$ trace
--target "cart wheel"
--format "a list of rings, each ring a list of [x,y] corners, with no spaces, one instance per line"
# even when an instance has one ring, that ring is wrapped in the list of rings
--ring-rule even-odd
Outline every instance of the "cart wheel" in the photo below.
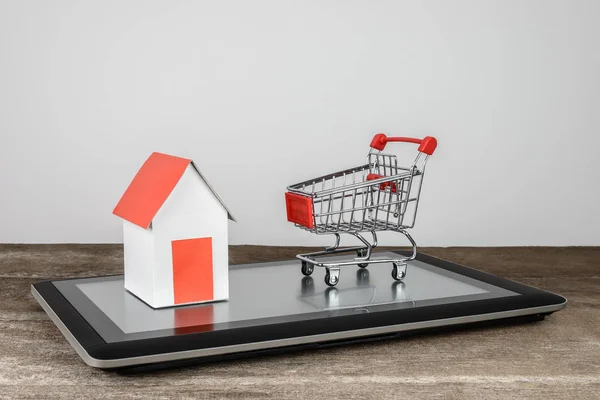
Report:
[[[393,266],[392,272],[391,274],[394,280],[398,281],[402,281],[405,277],[406,275],[405,271],[399,271],[398,266],[398,264],[394,263]]]
[[[327,285],[332,287],[338,284],[339,279],[337,275],[338,274],[331,274],[329,270],[327,270],[324,280]]]
[[[305,261],[302,261],[302,265],[301,270],[302,274],[306,276],[310,276],[313,272],[314,270],[314,266],[311,264]]]
[[[365,249],[361,249],[357,250],[357,256],[360,257],[365,257],[367,254],[367,250]],[[370,264],[368,263],[359,263],[361,264],[356,264],[361,268],[365,268]]]

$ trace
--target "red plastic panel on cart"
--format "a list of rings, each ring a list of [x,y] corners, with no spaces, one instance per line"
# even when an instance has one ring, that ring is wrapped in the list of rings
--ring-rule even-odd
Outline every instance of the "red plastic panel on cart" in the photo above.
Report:
[[[310,228],[314,228],[313,207],[312,199],[301,195],[289,192],[286,192],[285,196],[286,200],[286,208],[288,221]]]
[[[394,182],[384,182],[380,184],[380,190],[385,190],[386,187],[390,186],[390,183],[391,183],[391,191],[394,193],[398,192],[397,191],[397,187],[395,182]],[[375,180],[378,179],[383,178],[386,176],[375,174],[368,174],[367,179],[367,181]]]

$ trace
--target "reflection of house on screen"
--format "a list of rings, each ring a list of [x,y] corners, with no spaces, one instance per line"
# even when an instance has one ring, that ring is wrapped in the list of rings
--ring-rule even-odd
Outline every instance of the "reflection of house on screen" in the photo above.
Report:
[[[164,309],[152,309],[134,296],[123,290],[125,308],[123,317],[128,316],[120,321],[114,321],[124,332],[129,333],[166,329],[173,329],[175,334],[180,334],[209,331],[213,329],[213,324],[215,320],[226,321],[228,318],[228,307],[218,307],[220,303],[188,306]]]
[[[109,281],[81,284],[77,286],[94,304],[126,334],[162,330],[172,330],[174,334],[180,334],[213,330],[213,323],[225,322],[229,320],[230,314],[228,302],[220,302],[188,306],[160,309],[153,309],[124,289],[122,280]],[[199,328],[190,329],[194,326]]]
[[[175,334],[180,334],[204,332],[213,330],[214,314],[214,307],[211,303],[206,305],[180,308],[174,309],[174,320]]]

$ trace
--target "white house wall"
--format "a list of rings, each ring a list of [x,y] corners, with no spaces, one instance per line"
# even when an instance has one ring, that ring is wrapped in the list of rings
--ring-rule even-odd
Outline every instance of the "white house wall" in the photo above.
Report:
[[[155,263],[154,254],[154,239],[151,231],[140,227],[123,219],[124,249],[124,264],[125,288],[134,293],[148,303],[152,304],[154,300],[153,291]]]
[[[228,250],[227,213],[191,165],[189,165],[182,177],[153,220],[152,229],[155,240],[155,252],[157,263],[160,267],[155,269],[155,307],[161,307],[174,304],[173,283],[173,271],[171,241],[183,239],[206,237],[213,237],[213,263],[214,295],[215,299],[228,299]]]
[[[184,173],[175,187],[152,221],[156,221],[176,215],[181,215],[197,213],[200,209],[213,211],[217,212],[222,211],[224,212],[223,208],[205,183],[190,163],[187,167]]]

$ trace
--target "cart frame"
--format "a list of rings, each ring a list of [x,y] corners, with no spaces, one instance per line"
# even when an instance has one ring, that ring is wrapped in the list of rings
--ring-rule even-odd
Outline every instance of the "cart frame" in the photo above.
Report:
[[[429,156],[433,154],[437,145],[436,139],[429,136],[422,139],[399,137],[389,137],[381,133],[376,135],[371,142],[366,164],[309,180],[292,185],[287,188],[286,201],[288,220],[300,228],[316,234],[335,234],[335,244],[320,251],[296,255],[302,264],[301,272],[307,276],[312,274],[314,266],[326,268],[325,283],[330,286],[335,286],[339,281],[341,267],[356,265],[364,269],[370,264],[392,263],[392,278],[401,282],[406,276],[408,262],[414,260],[417,254],[417,244],[407,230],[414,227],[425,169]],[[372,251],[378,244],[377,231],[393,231],[403,234],[413,246],[411,256],[400,258],[379,257],[372,259]],[[381,153],[388,142],[403,142],[419,144],[418,153],[410,167],[399,166],[395,155]],[[363,245],[340,248],[340,235],[343,233],[356,237]],[[337,254],[356,252],[356,257],[341,261],[325,260],[320,261],[316,258]],[[370,232],[372,236],[372,243],[360,234],[364,232]]]

